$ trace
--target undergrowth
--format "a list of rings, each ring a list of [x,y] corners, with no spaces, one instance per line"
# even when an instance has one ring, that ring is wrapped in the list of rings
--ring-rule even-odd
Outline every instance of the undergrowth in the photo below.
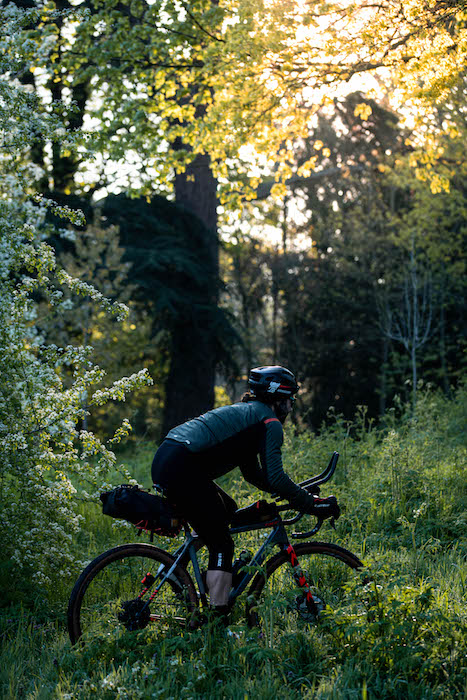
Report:
[[[323,494],[335,493],[344,507],[336,532],[326,527],[319,535],[351,550],[365,562],[365,571],[347,586],[346,596],[338,609],[327,608],[317,624],[279,631],[267,636],[245,626],[240,605],[230,626],[231,636],[205,627],[194,632],[175,630],[161,632],[151,628],[110,639],[95,639],[80,649],[70,647],[65,626],[65,612],[72,579],[56,580],[48,592],[30,588],[27,576],[16,577],[14,567],[4,563],[0,572],[2,587],[0,689],[2,698],[81,700],[87,698],[221,698],[271,700],[282,698],[467,698],[466,514],[467,480],[465,433],[465,389],[450,401],[428,392],[420,397],[416,416],[390,414],[384,427],[377,428],[367,421],[364,408],[350,425],[336,415],[332,424],[319,435],[300,434],[289,429],[284,450],[284,464],[296,481],[321,471],[334,449],[341,455],[335,479],[323,489]],[[89,560],[111,545],[134,540],[133,528],[101,516],[99,506],[82,505],[84,525],[74,543],[79,559]],[[122,458],[139,482],[148,487],[153,445],[139,445]],[[221,482],[242,506],[259,495],[234,471]],[[255,534],[238,541],[237,549],[255,547]],[[158,544],[172,550],[177,543],[163,538]]]

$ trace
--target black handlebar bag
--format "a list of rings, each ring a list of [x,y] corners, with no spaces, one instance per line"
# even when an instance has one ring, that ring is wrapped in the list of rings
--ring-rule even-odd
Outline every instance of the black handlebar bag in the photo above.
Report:
[[[265,524],[266,522],[273,521],[278,517],[278,510],[276,504],[268,502],[264,500],[259,500],[253,504],[238,510],[232,515],[231,524],[234,527],[240,527],[257,524]]]

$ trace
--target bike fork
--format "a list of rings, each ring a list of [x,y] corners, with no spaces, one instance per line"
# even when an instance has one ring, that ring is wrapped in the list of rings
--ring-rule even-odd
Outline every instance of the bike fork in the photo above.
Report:
[[[304,574],[299,564],[299,561],[294,548],[291,544],[286,545],[283,546],[290,559],[290,563],[292,567],[293,576],[297,586],[303,589],[305,596],[307,605],[313,614],[317,615],[319,611],[319,599],[314,597]]]

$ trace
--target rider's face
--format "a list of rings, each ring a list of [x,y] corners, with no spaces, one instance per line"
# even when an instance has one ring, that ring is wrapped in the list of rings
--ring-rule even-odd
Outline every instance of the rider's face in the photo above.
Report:
[[[286,419],[288,414],[292,411],[293,405],[293,400],[290,398],[280,400],[280,404],[277,404],[276,409],[276,413],[283,424]]]

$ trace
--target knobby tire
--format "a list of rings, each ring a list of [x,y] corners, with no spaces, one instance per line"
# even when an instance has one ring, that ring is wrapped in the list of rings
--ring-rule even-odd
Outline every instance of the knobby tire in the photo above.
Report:
[[[316,610],[309,613],[304,594],[296,586],[293,577],[293,571],[289,554],[283,550],[266,562],[262,570],[256,574],[249,588],[246,609],[247,623],[252,627],[264,624],[267,616],[267,622],[270,626],[285,628],[294,618],[305,623],[316,622]],[[306,542],[293,545],[299,565],[304,572],[313,595],[321,601],[321,610],[327,604],[333,606],[337,604],[342,593],[342,587],[348,579],[352,577],[352,572],[361,568],[363,564],[354,554],[335,544],[320,542]]]
[[[154,588],[143,597],[143,603],[139,602],[139,596],[145,587],[141,582],[147,572],[156,576],[158,571],[167,571],[174,564],[174,558],[168,553],[150,544],[134,543],[119,546],[106,551],[91,562],[79,577],[71,593],[68,609],[68,630],[72,645],[84,637],[95,635],[101,636],[123,633],[128,630],[141,629],[155,623],[166,627],[173,622],[179,624],[188,624],[198,606],[198,600],[196,590],[192,581],[185,569],[178,565],[171,576],[161,587],[160,591],[148,606],[141,610]]]

